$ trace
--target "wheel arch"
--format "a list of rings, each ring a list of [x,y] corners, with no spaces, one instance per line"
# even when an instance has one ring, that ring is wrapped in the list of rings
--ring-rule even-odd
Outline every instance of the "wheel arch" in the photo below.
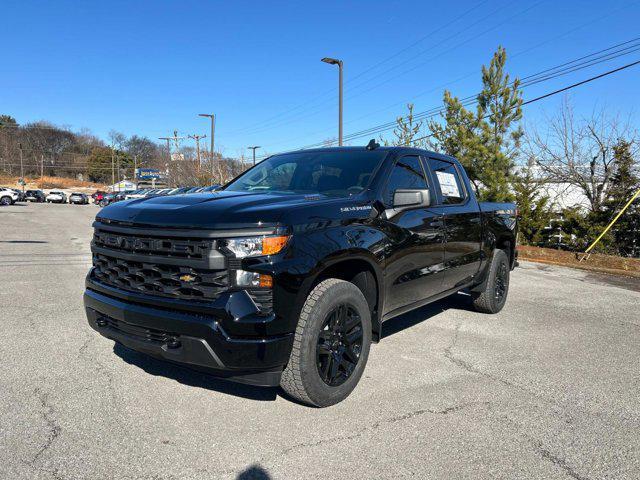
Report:
[[[381,308],[383,300],[382,272],[371,253],[367,252],[349,252],[346,256],[338,255],[325,260],[318,267],[307,283],[306,288],[302,289],[304,299],[314,287],[324,280],[331,278],[336,278],[350,282],[357,286],[363,294],[370,308],[372,329],[372,340],[375,342],[379,341],[381,333]]]

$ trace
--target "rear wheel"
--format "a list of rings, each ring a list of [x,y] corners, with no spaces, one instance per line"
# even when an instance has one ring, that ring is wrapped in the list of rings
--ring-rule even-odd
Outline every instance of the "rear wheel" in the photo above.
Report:
[[[508,293],[510,276],[510,271],[509,258],[506,252],[503,250],[496,249],[494,253],[488,274],[487,282],[483,291],[472,293],[474,306],[477,311],[484,313],[498,313],[505,305]]]
[[[289,363],[283,373],[281,385],[286,392],[296,399],[307,404],[322,407],[330,406],[343,400],[351,393],[359,381],[367,362],[371,340],[371,323],[369,307],[365,298],[360,290],[350,282],[336,279],[328,279],[317,285],[308,296],[302,310],[295,334],[293,348]]]

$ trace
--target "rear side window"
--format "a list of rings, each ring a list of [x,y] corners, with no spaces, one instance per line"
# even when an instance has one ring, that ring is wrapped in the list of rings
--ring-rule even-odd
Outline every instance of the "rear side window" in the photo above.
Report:
[[[457,204],[463,202],[465,198],[465,192],[464,187],[460,178],[459,173],[454,164],[444,161],[436,159],[429,159],[430,166],[434,174],[435,180],[438,184],[442,197],[443,204]]]
[[[388,181],[384,194],[384,203],[389,206],[393,205],[393,200],[394,192],[399,189],[424,189],[428,188],[428,184],[426,178],[421,162],[417,156],[406,156],[399,159],[394,166]]]

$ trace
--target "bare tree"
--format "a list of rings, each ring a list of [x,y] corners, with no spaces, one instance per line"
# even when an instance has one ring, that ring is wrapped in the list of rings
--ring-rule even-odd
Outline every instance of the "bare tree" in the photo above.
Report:
[[[576,119],[571,103],[565,98],[557,115],[546,120],[547,131],[542,134],[535,128],[529,128],[525,136],[524,149],[527,156],[534,159],[548,182],[567,185],[579,189],[588,200],[590,209],[594,213],[600,212],[609,194],[611,179],[615,169],[614,158],[614,146],[623,138],[636,144],[637,133],[630,126],[629,121],[623,121],[617,116],[608,115],[602,110],[593,113],[590,118]]]

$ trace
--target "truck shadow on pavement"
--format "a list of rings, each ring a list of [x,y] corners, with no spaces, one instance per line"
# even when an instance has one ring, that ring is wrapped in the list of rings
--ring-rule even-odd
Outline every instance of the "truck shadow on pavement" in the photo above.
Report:
[[[154,358],[130,349],[120,344],[116,343],[113,348],[114,353],[127,363],[135,366],[154,376],[161,376],[172,379],[185,385],[216,391],[221,393],[259,401],[275,401],[278,395],[282,396],[278,387],[257,387],[223,380],[213,376],[172,363]],[[425,321],[449,309],[466,310],[473,310],[469,295],[457,294],[386,321],[383,325],[383,338],[391,336]]]
[[[155,376],[163,376],[174,380],[185,385],[206,389],[253,400],[266,401],[274,401],[278,396],[278,387],[257,387],[228,381],[172,363],[154,358],[130,349],[120,344],[116,343],[113,348],[114,353],[128,363],[136,366],[148,373]]]
[[[384,322],[382,328],[382,339],[386,338],[428,320],[432,317],[450,309],[471,311],[475,311],[472,306],[471,295],[464,293],[458,293],[404,314]]]

